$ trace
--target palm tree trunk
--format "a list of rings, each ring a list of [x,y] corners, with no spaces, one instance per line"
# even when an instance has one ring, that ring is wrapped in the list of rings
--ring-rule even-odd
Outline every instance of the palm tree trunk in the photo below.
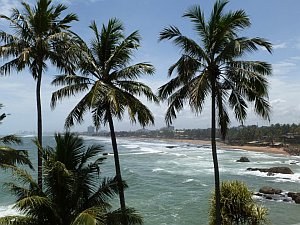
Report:
[[[37,77],[36,92],[37,110],[37,126],[38,138],[39,146],[42,146],[42,117],[41,94],[41,90],[42,72],[42,66],[39,66],[38,76]],[[41,190],[42,188],[42,154],[39,148],[38,150],[38,184],[40,188]]]
[[[124,213],[126,209],[125,200],[124,189],[123,184],[120,167],[120,163],[119,158],[117,145],[115,133],[114,128],[113,120],[109,108],[108,110],[108,121],[110,129],[112,146],[114,155],[115,167],[117,183],[118,183],[119,195],[121,209]]]
[[[221,214],[220,195],[220,187],[219,170],[217,154],[216,143],[216,102],[215,98],[216,96],[215,89],[215,85],[216,79],[213,75],[211,84],[212,88],[212,109],[211,128],[211,139],[212,151],[212,155],[214,167],[215,188],[215,198],[216,206],[215,204],[216,210],[215,209],[216,214],[216,225],[221,225]]]

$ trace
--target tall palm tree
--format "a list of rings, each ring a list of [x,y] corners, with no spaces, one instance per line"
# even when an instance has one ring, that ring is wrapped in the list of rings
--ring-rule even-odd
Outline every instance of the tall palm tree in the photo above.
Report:
[[[65,126],[68,128],[74,125],[74,120],[81,124],[84,114],[91,109],[94,124],[97,127],[108,123],[111,135],[111,139],[115,162],[116,178],[118,182],[121,211],[126,209],[117,144],[114,127],[113,116],[121,120],[126,110],[132,123],[138,121],[143,127],[154,122],[154,118],[150,111],[136,96],[144,95],[149,100],[157,102],[158,100],[149,87],[142,83],[135,80],[142,74],[154,74],[154,67],[148,63],[138,63],[133,65],[129,65],[134,51],[139,47],[140,37],[137,31],[133,32],[129,36],[125,36],[123,24],[119,20],[114,18],[109,21],[107,26],[103,25],[101,31],[99,31],[95,22],[91,23],[90,27],[94,34],[94,38],[91,42],[89,47],[83,40],[79,40],[81,43],[81,51],[79,56],[79,69],[82,76],[69,75],[67,76],[57,76],[52,83],[55,85],[64,85],[64,87],[52,94],[52,107],[55,107],[57,101],[65,97],[75,95],[76,93],[86,91],[85,95],[66,118]]]
[[[270,106],[268,102],[268,85],[267,76],[271,74],[271,65],[265,62],[245,60],[241,59],[248,53],[252,53],[262,47],[271,52],[272,48],[271,44],[264,39],[256,37],[257,38],[240,37],[238,33],[251,25],[249,18],[243,10],[225,12],[224,8],[229,1],[223,0],[217,0],[214,6],[210,16],[207,21],[200,6],[192,6],[183,16],[189,18],[194,26],[197,36],[198,42],[182,34],[178,28],[173,26],[164,29],[160,34],[160,40],[172,40],[174,44],[182,49],[182,54],[178,61],[173,64],[169,69],[169,77],[174,73],[177,75],[167,83],[159,88],[159,96],[168,100],[168,108],[165,119],[169,125],[176,116],[176,113],[181,110],[187,101],[192,110],[197,113],[201,113],[206,98],[211,94],[211,136],[212,154],[214,166],[216,201],[216,220],[217,224],[221,224],[220,207],[219,173],[216,146],[216,117],[223,137],[225,138],[230,119],[228,114],[227,107],[232,108],[237,121],[242,122],[246,119],[248,106],[247,102],[254,102],[254,111],[265,119],[269,119]]]
[[[0,218],[0,224],[25,225],[29,224],[40,225],[101,225],[120,224],[121,217],[119,211],[110,211],[111,206],[108,201],[117,194],[118,190],[115,178],[100,178],[100,167],[103,162],[104,157],[96,157],[101,154],[102,148],[98,145],[85,146],[83,139],[72,133],[65,133],[64,135],[58,134],[55,135],[56,146],[43,149],[44,165],[44,189],[42,190],[29,173],[20,169],[13,168],[13,172],[20,182],[16,184],[14,182],[6,184],[17,197],[17,201],[14,207],[20,210],[24,214],[21,216],[8,216]],[[143,224],[140,216],[132,209],[127,209],[126,214],[126,218],[129,224]]]
[[[69,60],[62,56],[62,54],[68,56],[73,54],[65,54],[70,51],[69,30],[68,32],[70,22],[77,20],[76,14],[68,14],[61,19],[62,14],[67,8],[64,4],[53,5],[51,0],[37,0],[36,5],[32,7],[27,2],[22,2],[23,9],[21,13],[17,8],[12,9],[12,13],[10,17],[5,15],[0,15],[0,18],[9,22],[12,34],[5,31],[0,31],[0,40],[2,44],[0,47],[0,56],[8,61],[0,67],[0,74],[8,75],[14,70],[21,71],[27,67],[31,72],[33,77],[36,81],[37,122],[38,140],[42,147],[42,130],[41,87],[42,77],[47,67],[47,63],[49,62],[61,69],[68,71],[72,69],[69,64]],[[38,151],[38,183],[42,188],[42,159],[41,152]]]

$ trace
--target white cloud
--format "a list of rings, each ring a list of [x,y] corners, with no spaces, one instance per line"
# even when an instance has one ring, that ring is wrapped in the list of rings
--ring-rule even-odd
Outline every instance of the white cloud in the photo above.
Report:
[[[276,75],[286,75],[288,74],[295,69],[297,65],[295,63],[287,61],[281,61],[283,62],[276,63],[272,65],[273,67],[273,74]]]
[[[282,49],[287,48],[287,44],[288,43],[284,42],[279,44],[274,44],[273,47],[273,49]]]

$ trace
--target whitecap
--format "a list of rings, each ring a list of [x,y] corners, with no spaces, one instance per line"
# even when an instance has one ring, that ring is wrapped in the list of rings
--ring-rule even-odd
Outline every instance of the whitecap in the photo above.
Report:
[[[159,168],[154,168],[156,169],[152,169],[152,173],[153,172],[165,171],[165,169]]]
[[[186,179],[186,180],[181,183],[188,183],[194,181],[194,179]]]
[[[17,210],[12,207],[15,205],[10,205],[6,206],[0,206],[0,216],[3,217],[8,216],[21,215],[21,213]]]

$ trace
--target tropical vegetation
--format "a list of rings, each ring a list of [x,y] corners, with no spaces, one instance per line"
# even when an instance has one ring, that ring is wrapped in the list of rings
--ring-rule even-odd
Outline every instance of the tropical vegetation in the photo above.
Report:
[[[262,48],[272,53],[272,44],[260,37],[250,38],[239,35],[252,24],[244,10],[226,11],[227,0],[216,0],[210,16],[206,18],[203,9],[199,6],[193,6],[184,13],[183,17],[188,18],[193,25],[197,35],[195,39],[186,36],[175,26],[166,27],[160,33],[159,40],[171,40],[181,51],[180,58],[168,69],[168,76],[172,79],[158,89],[158,98],[147,85],[139,81],[141,75],[153,75],[155,71],[154,66],[148,62],[132,63],[134,54],[140,47],[141,36],[137,30],[126,36],[124,26],[121,21],[115,18],[111,19],[99,29],[95,21],[89,25],[94,38],[88,43],[70,29],[70,24],[78,19],[74,13],[63,15],[68,7],[62,4],[54,4],[52,0],[37,0],[34,5],[22,1],[22,11],[14,8],[10,16],[0,14],[0,19],[9,23],[9,30],[0,30],[0,54],[5,63],[0,66],[0,75],[8,75],[28,69],[36,83],[37,128],[38,168],[38,177],[37,182],[27,170],[16,168],[16,164],[25,164],[33,168],[26,151],[13,149],[7,145],[11,143],[20,144],[20,139],[13,135],[1,137],[0,141],[4,146],[0,146],[0,167],[10,168],[17,181],[5,184],[17,199],[14,207],[20,211],[22,215],[1,217],[0,224],[69,225],[87,224],[92,225],[120,225],[143,224],[142,219],[135,210],[126,206],[124,190],[127,186],[122,178],[120,161],[114,123],[115,119],[122,120],[126,114],[132,123],[138,123],[143,127],[154,124],[154,116],[142,100],[158,103],[160,99],[167,100],[168,108],[165,117],[166,122],[169,126],[187,104],[197,114],[201,113],[208,97],[211,101],[211,129],[207,129],[210,133],[214,171],[215,190],[211,201],[210,224],[260,224],[266,222],[267,210],[256,205],[253,200],[251,193],[242,182],[225,182],[220,185],[220,179],[216,142],[218,130],[223,140],[230,133],[229,126],[230,122],[229,109],[233,110],[233,114],[240,124],[244,122],[250,105],[258,115],[269,121],[270,107],[268,100],[268,77],[272,71],[271,65],[265,62],[244,59],[246,54],[250,54]],[[69,113],[65,121],[65,127],[67,131],[76,123],[82,123],[86,114],[91,112],[93,122],[97,129],[101,126],[109,126],[116,176],[112,178],[100,177],[100,167],[105,159],[101,155],[102,149],[99,145],[85,146],[83,139],[69,132],[55,135],[56,147],[43,147],[42,132],[42,108],[41,95],[42,79],[49,65],[56,66],[62,75],[55,76],[52,84],[60,88],[52,94],[51,106],[54,110],[58,101],[84,92],[82,98]],[[113,211],[110,200],[119,194],[120,208]],[[273,142],[274,130],[268,135]],[[0,122],[6,117],[5,113],[0,116]],[[172,131],[166,134],[175,136]]]
[[[41,95],[41,87],[42,77],[49,63],[64,71],[70,71],[73,69],[71,64],[67,57],[62,58],[61,55],[64,54],[72,56],[71,51],[70,23],[77,20],[77,16],[72,13],[68,14],[62,18],[62,13],[68,8],[62,4],[53,5],[52,0],[37,0],[36,4],[32,6],[23,0],[22,5],[22,12],[13,7],[11,16],[0,15],[0,19],[7,21],[10,25],[11,33],[1,30],[0,33],[0,40],[2,44],[0,47],[0,56],[7,61],[0,68],[0,74],[5,75],[11,74],[14,71],[20,72],[27,68],[29,69],[36,83],[37,128],[38,140],[42,147],[42,118]],[[38,150],[38,182],[41,188],[42,186],[42,153]]]
[[[221,201],[220,199],[222,209],[221,213],[222,219],[222,225],[243,225],[241,224],[256,225],[265,224],[269,222],[267,217],[268,211],[267,209],[256,204],[252,197],[252,193],[244,183],[240,181],[225,181],[221,183]],[[210,218],[209,225],[216,225],[215,216],[216,211],[215,208],[215,195],[214,193],[211,199],[210,210]]]
[[[17,164],[26,165],[33,169],[33,167],[31,161],[29,160],[28,153],[26,150],[17,150],[8,145],[13,144],[21,144],[22,142],[20,138],[14,135],[8,135],[0,137],[0,144],[1,142],[0,149],[0,168],[6,168],[9,166],[16,166]],[[1,124],[3,120],[6,116],[6,113],[2,113],[0,117],[0,122]],[[0,110],[3,106],[4,105],[0,103]]]
[[[98,129],[100,125],[109,125],[112,145],[115,163],[116,177],[118,183],[121,211],[126,209],[124,192],[122,182],[121,170],[116,138],[114,129],[113,116],[121,121],[126,111],[129,117],[132,122],[138,122],[143,126],[154,123],[154,117],[148,108],[137,97],[143,94],[148,100],[157,102],[158,100],[149,87],[142,83],[137,81],[141,74],[146,74],[150,75],[154,73],[154,67],[148,63],[142,63],[130,64],[134,51],[140,47],[140,36],[137,30],[133,32],[126,37],[124,27],[120,20],[114,18],[109,20],[108,25],[103,25],[100,31],[94,21],[90,26],[94,36],[90,43],[90,47],[78,36],[78,41],[80,48],[80,52],[78,55],[78,67],[80,75],[59,75],[51,82],[55,85],[61,85],[65,86],[52,94],[52,107],[54,108],[57,101],[67,97],[72,96],[80,92],[87,92],[84,96],[69,114],[66,119],[65,126],[67,128],[73,126],[75,122],[82,123],[84,114],[89,110],[92,112],[93,123]]]
[[[159,88],[159,96],[164,99],[168,99],[168,107],[165,118],[167,124],[171,124],[177,113],[188,103],[192,110],[196,113],[201,113],[206,99],[211,95],[211,140],[214,169],[216,201],[216,224],[221,224],[220,188],[219,180],[219,170],[216,147],[216,118],[223,138],[225,138],[230,121],[228,112],[228,108],[231,108],[237,120],[243,124],[247,115],[247,110],[249,106],[246,102],[252,102],[254,107],[254,111],[265,119],[269,119],[270,106],[268,102],[268,82],[267,78],[272,72],[270,64],[259,61],[243,60],[245,54],[254,52],[262,48],[270,52],[272,51],[272,47],[270,43],[262,38],[251,38],[239,36],[239,32],[243,31],[251,25],[249,17],[243,10],[239,10],[226,12],[225,7],[229,2],[225,0],[218,0],[214,5],[210,17],[205,18],[203,10],[200,6],[194,6],[187,10],[183,17],[188,18],[192,23],[197,35],[197,41],[182,34],[178,28],[174,26],[167,27],[160,32],[160,40],[171,40],[176,46],[180,48],[182,53],[179,59],[169,69],[168,76],[176,75],[169,82]]]
[[[17,200],[14,207],[20,211],[23,215],[15,216],[8,216],[0,218],[0,224],[25,225],[80,225],[84,224],[95,225],[117,225],[126,220],[127,224],[142,224],[142,218],[132,209],[126,209],[125,213],[119,210],[111,211],[111,205],[109,202],[118,192],[118,186],[115,178],[101,177],[101,172],[100,167],[105,159],[102,156],[102,147],[98,145],[85,146],[83,139],[72,133],[55,134],[55,147],[47,147],[43,149],[44,166],[43,167],[44,173],[43,177],[44,181],[44,186],[43,190],[27,171],[13,167],[12,171],[18,182],[14,182],[6,183],[6,185],[15,196]]]

